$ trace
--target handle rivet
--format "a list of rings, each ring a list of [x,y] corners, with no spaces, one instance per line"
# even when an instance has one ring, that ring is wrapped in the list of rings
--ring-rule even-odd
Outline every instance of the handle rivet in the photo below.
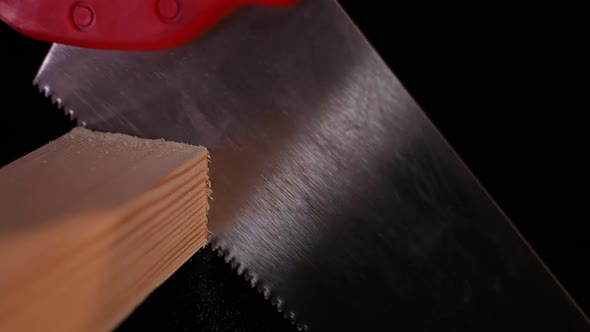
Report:
[[[173,23],[177,22],[180,17],[182,7],[181,0],[157,0],[157,11],[160,18],[162,22],[167,23]]]
[[[94,26],[96,18],[95,12],[91,5],[82,1],[78,1],[80,2],[75,3],[72,9],[72,20],[76,28],[82,31],[86,31],[90,29]]]

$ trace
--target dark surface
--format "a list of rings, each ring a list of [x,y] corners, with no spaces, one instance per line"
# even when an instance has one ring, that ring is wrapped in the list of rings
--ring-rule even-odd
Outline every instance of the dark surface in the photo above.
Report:
[[[207,246],[195,255],[175,273],[172,277],[153,293],[147,301],[119,327],[118,331],[150,330],[159,331],[296,331],[296,329],[265,300],[256,290],[252,288],[219,257]]]
[[[500,205],[566,287],[587,311],[590,305],[588,287],[589,273],[585,266],[589,251],[584,231],[587,214],[575,215],[576,206],[580,206],[569,184],[577,182],[575,143],[586,136],[577,130],[574,97],[579,88],[569,82],[571,60],[569,53],[575,54],[567,37],[557,35],[546,21],[521,23],[515,11],[494,13],[476,11],[468,16],[456,14],[452,16],[430,15],[414,8],[368,8],[346,1],[355,19],[406,86]],[[206,251],[196,255],[202,260],[210,260],[210,265],[187,264],[156,292],[122,327],[126,328],[155,327],[183,330],[280,330],[286,325],[267,303],[220,260]],[[0,151],[3,164],[30,151],[63,133],[70,125],[58,110],[52,110],[49,103],[29,84],[48,46],[22,38],[3,26],[0,31],[3,43],[1,88],[3,92]],[[174,304],[175,294],[190,300]],[[211,311],[203,311],[204,306],[211,307]],[[198,279],[203,283],[195,287]],[[209,275],[214,279],[200,278]]]

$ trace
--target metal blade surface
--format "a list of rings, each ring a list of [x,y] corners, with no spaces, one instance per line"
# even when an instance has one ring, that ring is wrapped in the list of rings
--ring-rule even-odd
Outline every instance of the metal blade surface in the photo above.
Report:
[[[251,7],[238,11],[200,39],[179,48],[155,52],[123,52],[88,50],[54,44],[39,72],[35,83],[88,128],[152,138],[159,138],[207,146],[212,156],[211,173],[214,195],[209,221],[215,244],[246,278],[302,328],[318,331],[445,330],[485,330],[588,331],[588,322],[474,179],[384,63],[333,0],[310,0],[286,9]]]

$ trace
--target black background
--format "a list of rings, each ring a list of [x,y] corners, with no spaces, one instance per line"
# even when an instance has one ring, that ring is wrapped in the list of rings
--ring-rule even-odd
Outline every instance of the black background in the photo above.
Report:
[[[581,100],[588,85],[582,70],[584,58],[581,52],[587,39],[579,36],[583,30],[574,8],[502,6],[472,7],[431,6],[416,2],[411,6],[382,1],[378,3],[343,0],[342,4],[352,18],[443,134],[547,265],[585,311],[590,312],[590,271],[587,265],[589,250],[586,228],[589,219],[585,208],[588,195],[583,176],[585,170],[582,161],[587,153],[587,102]],[[122,330],[153,328],[163,330],[282,330],[291,328],[288,323],[222,260],[207,249],[199,253],[160,288],[121,326]],[[5,164],[39,147],[67,131],[73,124],[31,85],[32,79],[49,47],[48,43],[34,41],[18,34],[4,25],[0,25],[1,58],[2,74],[0,78],[0,166]]]

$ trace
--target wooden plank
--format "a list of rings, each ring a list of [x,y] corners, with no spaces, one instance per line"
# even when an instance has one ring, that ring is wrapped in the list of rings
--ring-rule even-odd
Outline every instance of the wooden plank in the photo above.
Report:
[[[210,191],[208,176],[208,154],[206,148],[159,140],[146,140],[119,134],[105,134],[77,128],[61,138],[0,169],[0,331],[29,331],[44,330],[67,331],[92,331],[112,329],[121,321],[152,291],[166,279],[207,242],[207,214]]]

